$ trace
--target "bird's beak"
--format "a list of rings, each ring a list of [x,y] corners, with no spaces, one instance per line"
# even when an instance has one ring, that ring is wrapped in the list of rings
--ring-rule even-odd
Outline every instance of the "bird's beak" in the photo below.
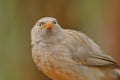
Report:
[[[45,29],[52,29],[54,26],[52,22],[46,22],[44,26]]]

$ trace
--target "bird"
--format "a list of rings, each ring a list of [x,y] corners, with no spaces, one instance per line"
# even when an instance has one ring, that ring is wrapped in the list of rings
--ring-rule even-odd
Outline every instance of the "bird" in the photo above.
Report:
[[[44,17],[40,19],[36,22],[36,23],[31,30],[31,36],[32,54],[33,60],[40,71],[41,71],[51,79],[54,80],[120,80],[120,73],[119,66],[116,61],[116,60],[106,53],[89,37],[85,34],[79,31],[74,30],[70,29],[63,29],[59,24],[55,18],[51,17]]]

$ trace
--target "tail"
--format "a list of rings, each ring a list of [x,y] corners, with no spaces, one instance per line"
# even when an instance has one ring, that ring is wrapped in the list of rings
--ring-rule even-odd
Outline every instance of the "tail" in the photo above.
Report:
[[[118,77],[119,79],[120,80],[120,70],[119,69],[115,69],[114,72]]]

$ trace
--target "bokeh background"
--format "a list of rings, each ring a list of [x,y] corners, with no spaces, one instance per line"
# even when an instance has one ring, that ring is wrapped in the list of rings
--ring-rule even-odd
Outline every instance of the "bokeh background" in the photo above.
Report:
[[[104,51],[114,57],[118,62],[120,65],[120,0],[0,0],[0,80],[49,80],[46,76],[39,72],[37,68],[33,62],[31,55],[31,47],[30,42],[31,44],[30,35],[31,29],[37,20],[45,16],[49,16],[57,18],[58,21],[63,28],[69,28],[79,30],[85,33],[89,36],[94,39],[96,43],[100,45]]]

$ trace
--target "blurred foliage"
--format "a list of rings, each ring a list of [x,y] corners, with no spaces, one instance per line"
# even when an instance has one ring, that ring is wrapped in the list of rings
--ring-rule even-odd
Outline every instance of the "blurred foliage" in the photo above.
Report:
[[[120,7],[119,0],[110,1],[108,0],[0,0],[0,80],[48,80],[48,79],[45,75],[38,71],[38,70],[33,61],[31,56],[30,33],[32,27],[39,18],[46,16],[51,16],[57,18],[58,21],[63,28],[70,28],[74,29],[79,30],[87,34],[91,37],[97,42],[109,53],[118,60],[119,60],[120,54],[117,53],[120,53],[120,41],[119,43],[120,37],[118,37],[120,34],[120,25],[119,21],[120,17],[118,13],[120,12],[119,9]],[[115,48],[112,47],[114,46]]]

